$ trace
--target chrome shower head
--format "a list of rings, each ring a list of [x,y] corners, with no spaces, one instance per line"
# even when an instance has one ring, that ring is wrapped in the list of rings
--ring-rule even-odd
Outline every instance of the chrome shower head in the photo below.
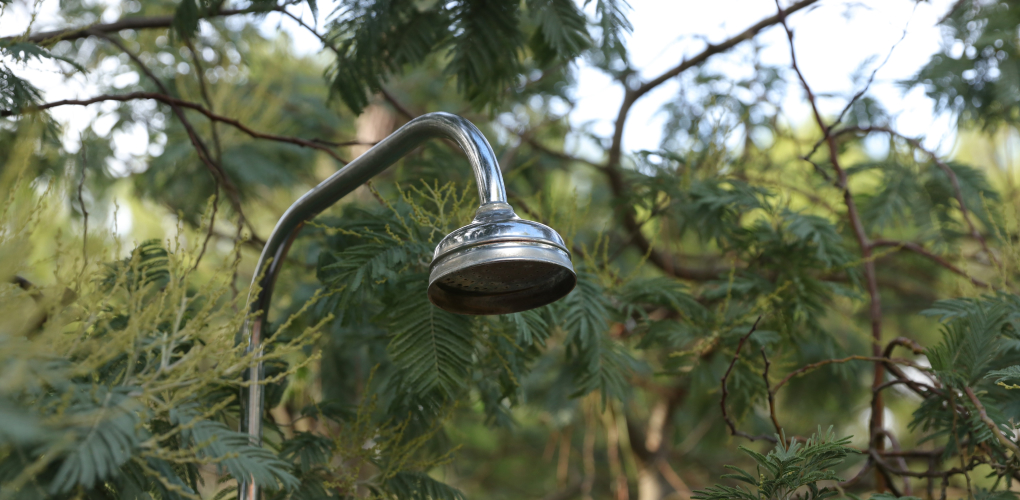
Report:
[[[428,296],[431,302],[442,309],[455,313],[477,315],[504,314],[523,311],[551,303],[568,294],[576,285],[576,275],[571,265],[570,254],[561,237],[552,229],[540,223],[521,219],[515,215],[511,206],[501,202],[491,202],[480,207],[473,221],[445,237],[437,246],[430,269]]]

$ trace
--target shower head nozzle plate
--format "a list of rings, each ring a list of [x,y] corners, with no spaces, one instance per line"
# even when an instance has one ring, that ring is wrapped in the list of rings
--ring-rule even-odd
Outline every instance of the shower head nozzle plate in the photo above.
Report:
[[[559,235],[548,226],[518,218],[510,211],[508,216],[483,218],[479,217],[472,223],[451,233],[438,245],[431,267],[428,292],[430,300],[440,308],[454,313],[481,315],[514,313],[534,308],[556,301],[570,292],[576,284],[576,277],[570,261],[570,255]]]

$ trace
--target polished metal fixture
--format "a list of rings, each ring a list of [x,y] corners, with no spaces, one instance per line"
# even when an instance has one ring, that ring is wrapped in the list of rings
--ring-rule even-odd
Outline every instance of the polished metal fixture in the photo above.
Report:
[[[492,148],[479,130],[466,119],[447,113],[430,113],[412,120],[301,197],[285,212],[268,239],[257,265],[251,290],[260,289],[251,306],[252,315],[244,326],[249,352],[262,352],[266,319],[275,282],[291,244],[305,223],[427,140],[434,138],[446,138],[457,144],[470,161],[479,193],[480,205],[472,222],[448,235],[437,246],[430,268],[428,296],[433,304],[452,313],[477,315],[504,314],[527,310],[553,302],[568,294],[577,283],[569,251],[556,231],[540,223],[519,219],[508,203],[501,173]],[[242,428],[254,443],[261,444],[264,397],[264,370],[261,361],[248,374],[249,385],[243,393]],[[239,496],[242,500],[262,500],[260,489],[249,480],[240,485]]]

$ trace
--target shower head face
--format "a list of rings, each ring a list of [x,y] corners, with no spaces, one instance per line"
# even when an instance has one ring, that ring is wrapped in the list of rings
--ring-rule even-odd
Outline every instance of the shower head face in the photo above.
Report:
[[[548,226],[518,218],[506,204],[501,207],[483,207],[472,223],[451,233],[437,246],[430,273],[428,296],[433,304],[452,313],[478,315],[505,314],[523,311],[551,303],[567,295],[576,285],[576,277],[570,259],[570,255],[559,235]]]

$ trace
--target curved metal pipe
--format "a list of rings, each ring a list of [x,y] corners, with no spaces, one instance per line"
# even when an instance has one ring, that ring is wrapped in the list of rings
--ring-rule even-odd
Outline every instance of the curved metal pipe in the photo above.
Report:
[[[261,289],[251,306],[252,315],[244,325],[243,332],[248,341],[248,352],[261,351],[263,347],[263,332],[275,282],[291,244],[305,222],[311,219],[427,140],[434,138],[446,138],[456,143],[469,159],[476,181],[481,207],[492,204],[506,205],[507,199],[502,177],[494,152],[482,133],[468,120],[453,114],[438,112],[424,115],[412,120],[302,196],[285,212],[273,230],[260,256],[252,286],[260,285]],[[246,390],[242,390],[242,413],[241,432],[247,432],[253,443],[261,445],[262,418],[264,407],[263,366],[260,362],[249,370],[248,379],[251,383]],[[261,490],[249,480],[240,485],[239,496],[242,500],[261,500]]]

